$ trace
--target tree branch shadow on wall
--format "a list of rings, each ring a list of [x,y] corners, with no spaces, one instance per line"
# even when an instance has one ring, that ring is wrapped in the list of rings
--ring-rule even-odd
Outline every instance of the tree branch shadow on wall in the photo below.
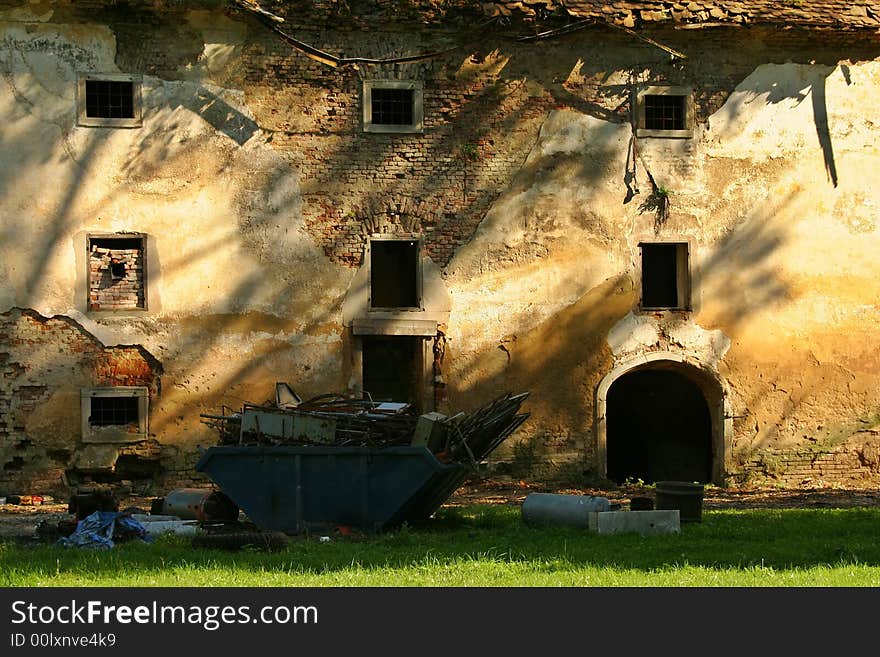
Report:
[[[506,354],[491,346],[453,364],[461,384],[450,400],[456,409],[476,406],[481,400],[506,392],[532,391],[526,410],[533,414],[521,431],[531,439],[554,445],[561,437],[552,435],[552,427],[567,427],[562,433],[588,442],[572,448],[591,454],[593,447],[593,413],[596,391],[601,380],[615,365],[607,339],[610,330],[631,311],[637,311],[639,295],[629,271],[602,282],[578,300],[504,345]],[[750,209],[747,217],[724,238],[700,266],[700,280],[716,277],[724,278],[732,270],[742,274],[728,289],[731,294],[721,302],[724,311],[714,315],[713,325],[734,336],[754,311],[764,311],[775,303],[790,297],[791,289],[776,273],[774,257],[788,239],[784,224],[771,221],[775,213],[789,206],[792,198],[786,197],[768,207],[760,202]],[[666,350],[670,347],[645,345],[646,350]],[[453,343],[452,356],[463,347]],[[538,426],[544,433],[535,435]]]
[[[539,324],[511,350],[510,363],[488,378],[482,378],[486,369],[474,362],[462,369],[465,384],[456,399],[463,406],[475,404],[503,389],[547,389],[545,397],[534,395],[530,403],[546,405],[546,416],[565,414],[576,400],[592,399],[599,374],[611,362],[603,342],[608,329],[632,307],[632,290],[627,288],[627,278],[623,276],[606,281],[563,312],[567,314]],[[786,239],[782,231],[754,224],[741,228],[727,240],[707,263],[703,275],[721,267],[728,257],[736,257],[750,273],[744,285],[749,294],[743,296],[723,321],[733,326],[747,318],[750,308],[781,298],[787,293],[784,283],[776,278],[771,269],[759,268]],[[179,402],[170,395],[159,402],[169,406],[154,418],[153,429],[159,435],[172,428],[179,410],[196,411],[201,405],[216,405],[230,387],[296,348],[287,344],[279,344],[242,363],[201,392],[189,394]],[[45,267],[52,258],[71,219],[69,213],[100,142],[96,131],[85,149],[80,168],[75,171],[44,242],[25,278],[23,306],[28,306],[47,273]],[[194,109],[207,111],[206,120],[239,145],[253,134],[257,125],[245,117],[230,115],[228,105],[210,100]],[[235,308],[228,318],[219,318],[188,356],[195,363],[207,358],[206,354],[236,326],[241,308]],[[504,117],[490,125],[480,125],[466,136],[467,140],[482,140],[494,131],[512,131],[520,120],[517,113],[534,110],[541,103],[526,98]],[[229,296],[248,300],[264,286],[259,272],[243,278]],[[299,327],[305,335],[319,330],[322,324],[333,322],[342,299]],[[548,335],[579,335],[589,327],[590,332],[579,346],[583,361],[571,358],[571,344],[563,339],[548,340]],[[449,177],[450,170],[440,167],[433,176],[425,177],[421,191],[428,195]],[[330,152],[331,172],[344,172],[350,153],[341,151]],[[426,157],[439,163],[455,139],[434,143]],[[407,193],[404,181],[380,185],[380,192],[392,196]],[[825,112],[824,131],[828,130],[824,93],[813,93],[815,116]],[[827,136],[826,166],[835,185],[837,177],[830,140]],[[283,308],[296,283],[292,281],[290,290],[280,290],[270,299]],[[465,118],[478,116],[481,107],[475,103],[465,108]],[[598,108],[564,99],[588,113],[601,113]],[[389,139],[378,151],[387,154],[395,149],[394,141]],[[597,173],[583,162],[585,180]],[[486,193],[488,207],[499,195],[490,191]],[[494,346],[489,349],[492,357],[505,358]],[[821,119],[817,118],[818,139],[823,142]],[[201,247],[202,256],[211,254],[212,244]],[[277,214],[294,211],[288,203]],[[557,397],[549,391],[559,386],[563,388]],[[15,233],[4,229],[4,237],[15,238]],[[475,230],[485,213],[481,213],[474,225]],[[580,417],[581,427],[588,417]],[[462,234],[462,242],[471,236]],[[21,226],[22,234],[29,227]]]
[[[829,77],[837,70],[838,66],[813,64],[801,72],[799,80],[776,80],[755,76],[748,85],[742,84],[737,90],[745,92],[731,107],[731,114],[735,116],[741,113],[742,106],[760,100],[769,105],[773,105],[786,101],[794,100],[797,106],[809,97],[811,104],[813,121],[827,176],[833,187],[838,187],[838,175],[829,121],[826,90]],[[852,84],[849,66],[840,65],[841,74],[848,86]],[[720,135],[723,139],[726,135],[723,131]]]

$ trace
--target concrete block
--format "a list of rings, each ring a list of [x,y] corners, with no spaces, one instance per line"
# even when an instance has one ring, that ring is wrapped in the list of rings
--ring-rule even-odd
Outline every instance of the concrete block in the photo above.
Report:
[[[642,535],[654,535],[680,533],[680,515],[678,510],[648,510],[644,511],[620,511],[594,512],[590,514],[588,529],[601,534],[638,533]]]

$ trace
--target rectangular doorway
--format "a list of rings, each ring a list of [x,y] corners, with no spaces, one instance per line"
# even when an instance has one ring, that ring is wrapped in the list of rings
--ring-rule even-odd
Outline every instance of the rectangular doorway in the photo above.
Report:
[[[424,371],[423,354],[424,338],[408,336],[362,336],[363,390],[375,401],[389,401],[410,403],[420,410],[423,388],[423,375]]]

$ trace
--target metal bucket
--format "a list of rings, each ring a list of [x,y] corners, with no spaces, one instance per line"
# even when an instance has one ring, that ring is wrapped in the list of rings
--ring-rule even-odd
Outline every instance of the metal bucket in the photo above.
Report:
[[[704,490],[704,485],[699,483],[675,481],[663,481],[655,483],[655,505],[657,510],[679,510],[681,522],[701,522]]]

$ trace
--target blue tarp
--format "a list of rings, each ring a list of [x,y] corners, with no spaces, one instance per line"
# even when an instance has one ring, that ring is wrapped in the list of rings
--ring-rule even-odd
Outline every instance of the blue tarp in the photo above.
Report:
[[[76,530],[68,537],[61,537],[58,542],[66,547],[83,547],[101,549],[110,549],[114,547],[114,540],[125,540],[131,538],[138,538],[145,541],[149,540],[146,529],[140,523],[124,513],[109,511],[97,511],[78,522]]]

